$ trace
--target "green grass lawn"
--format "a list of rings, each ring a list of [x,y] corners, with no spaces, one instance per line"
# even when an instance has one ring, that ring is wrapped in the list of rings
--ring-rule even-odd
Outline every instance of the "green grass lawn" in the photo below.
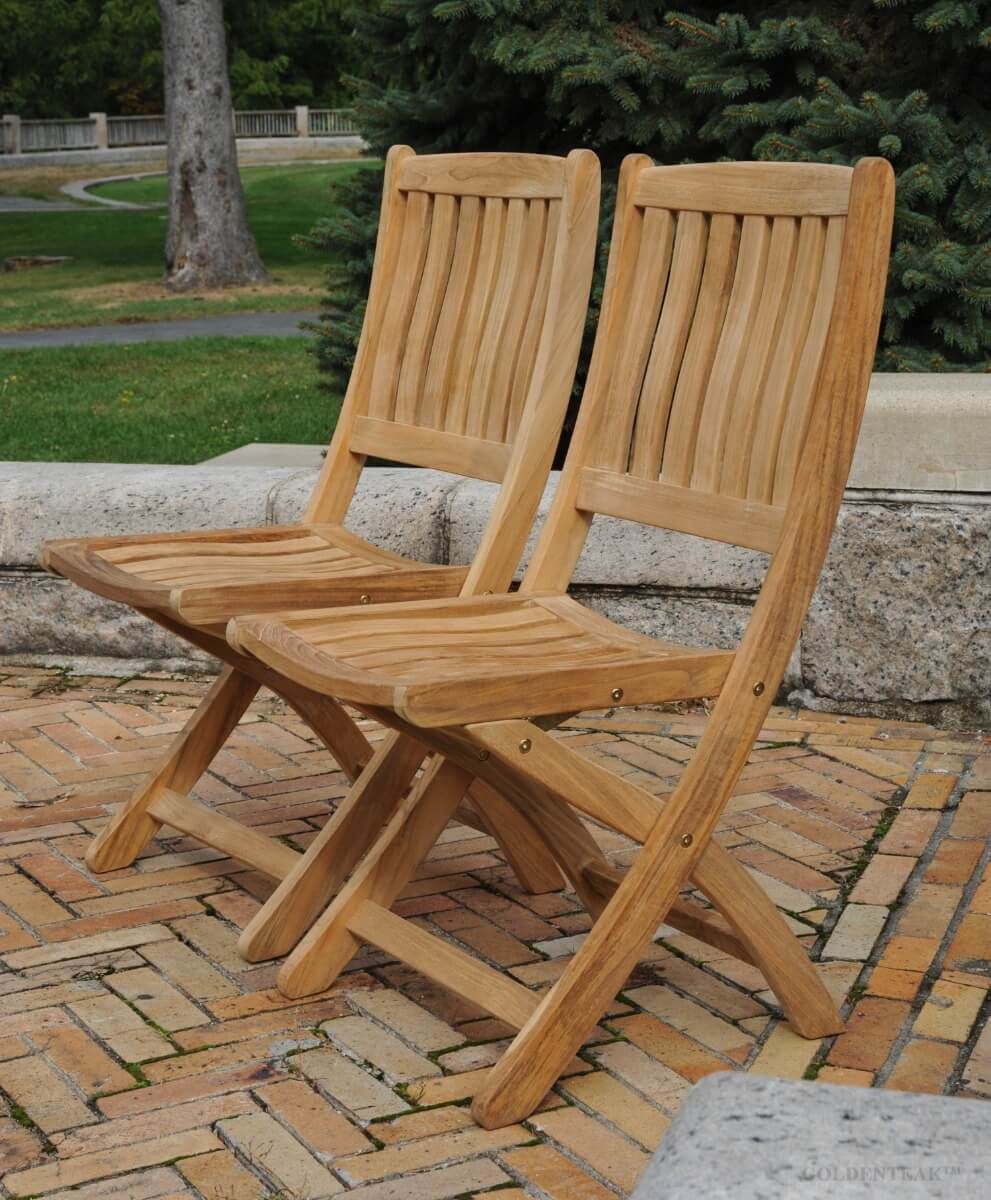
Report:
[[[330,210],[332,185],[371,165],[367,160],[334,163],[302,163],[242,168],[251,224],[272,284],[185,296],[172,296],[161,286],[166,219],[164,210],[127,211],[100,209],[47,213],[4,213],[0,218],[0,259],[17,255],[70,255],[72,263],[0,275],[0,330],[166,319],[233,311],[258,311],[315,307],[327,263],[323,255],[293,241]],[[106,195],[141,203],[165,199],[165,178],[154,177],[106,186]]]
[[[0,376],[0,446],[6,460],[194,463],[252,441],[326,443],[338,416],[341,401],[318,388],[316,366],[302,338],[205,338],[173,343],[35,349],[4,352]]]

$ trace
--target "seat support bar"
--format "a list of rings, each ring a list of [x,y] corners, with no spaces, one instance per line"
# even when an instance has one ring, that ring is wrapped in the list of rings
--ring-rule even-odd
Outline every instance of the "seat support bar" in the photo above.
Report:
[[[360,904],[347,923],[350,931],[458,995],[482,1008],[517,1029],[521,1029],[539,1004],[539,996],[464,952],[377,904],[367,901]]]
[[[218,812],[207,808],[193,799],[168,790],[162,790],[147,809],[150,816],[162,824],[170,826],[249,865],[269,878],[280,879],[290,872],[301,855],[284,844]]]

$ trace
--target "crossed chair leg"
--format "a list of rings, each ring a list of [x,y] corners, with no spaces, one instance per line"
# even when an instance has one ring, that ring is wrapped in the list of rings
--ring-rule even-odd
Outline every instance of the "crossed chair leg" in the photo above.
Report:
[[[274,879],[297,878],[298,852],[190,799],[189,793],[220,751],[261,686],[267,686],[290,704],[322,740],[352,782],[360,781],[349,795],[348,814],[366,829],[366,840],[377,832],[374,818],[402,795],[429,752],[422,744],[390,733],[376,751],[340,704],[279,675],[262,664],[230,650],[224,641],[201,631],[179,627],[159,614],[145,614],[223,659],[227,663],[155,773],[107,823],[87,851],[87,865],[98,873],[129,866],[165,824],[231,855]],[[522,815],[495,793],[479,784],[458,815],[463,821],[496,837],[524,888],[536,894],[560,888],[562,876],[539,834]],[[306,904],[282,913],[278,954],[296,943],[311,913],[321,911],[368,843],[356,836],[346,845],[336,840],[332,851],[342,853],[340,864],[331,864],[328,873],[306,877]],[[261,943],[253,957],[265,957]]]
[[[531,723],[510,721],[443,731],[416,731],[437,753],[409,793],[399,802],[327,909],[316,920],[280,970],[279,987],[290,996],[308,995],[330,985],[365,941],[374,945],[521,1030],[476,1097],[472,1111],[481,1124],[491,1129],[526,1117],[537,1107],[627,977],[664,920],[762,969],[795,1031],[810,1039],[841,1031],[841,1016],[802,948],[762,889],[711,836],[723,803],[711,804],[707,819],[678,793],[665,803],[586,760]],[[453,814],[477,774],[526,813],[547,840],[558,861],[595,918],[592,931],[558,982],[541,996],[389,911]],[[611,868],[573,809],[578,809],[643,843],[641,854],[627,872]],[[690,882],[706,895],[716,911],[678,898]],[[372,713],[401,732],[404,724],[393,713]],[[512,752],[527,741],[526,757]],[[682,832],[689,817],[694,835]]]

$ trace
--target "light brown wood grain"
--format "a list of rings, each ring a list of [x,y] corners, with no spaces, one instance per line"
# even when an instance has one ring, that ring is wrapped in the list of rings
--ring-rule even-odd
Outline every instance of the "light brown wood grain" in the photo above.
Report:
[[[356,912],[366,901],[388,907],[406,884],[458,806],[473,777],[449,761],[437,758],[427,767],[408,796],[397,807],[391,819],[324,913],[315,921],[279,970],[278,987],[289,997],[299,997],[323,990],[325,980],[334,980],[356,951],[359,943],[351,925]]]
[[[107,822],[86,851],[86,863],[95,872],[111,871],[131,864],[157,832],[161,823],[149,811],[158,797],[166,790],[184,794],[192,788],[220,749],[258,691],[259,682],[232,668],[225,668],[171,747],[167,756],[155,774],[138,788],[131,800]]]
[[[351,446],[361,453],[466,476],[498,482],[504,478],[511,455],[510,447],[502,442],[390,421],[382,421],[364,417],[357,419]]]
[[[883,160],[863,159],[855,169],[769,164],[654,169],[636,156],[622,170],[600,325],[579,421],[555,500],[518,594],[237,620],[231,641],[308,686],[362,701],[370,715],[433,750],[436,759],[280,973],[280,986],[293,996],[329,986],[365,934],[426,971],[437,945],[386,912],[475,776],[535,820],[595,919],[591,931],[554,986],[542,997],[475,1097],[472,1115],[485,1127],[502,1126],[530,1115],[624,982],[659,925],[667,918],[765,970],[794,1028],[809,1038],[838,1032],[843,1023],[821,980],[766,895],[711,837],[783,679],[828,548],[863,412],[884,292],[893,207],[893,174]],[[771,563],[740,646],[733,654],[674,646],[622,629],[563,595],[596,510],[764,549]],[[677,785],[663,803],[631,780],[606,772],[526,717],[688,695],[704,681],[717,698],[711,718]],[[640,840],[643,850],[624,874],[606,865],[578,812]],[[461,959],[443,958],[433,977],[458,991]],[[670,261],[662,252],[668,222],[647,216],[652,207],[677,212]],[[647,330],[658,316],[654,341],[628,324],[645,296]],[[711,899],[715,913],[679,897],[691,882]],[[673,342],[657,343],[669,311]],[[730,435],[744,443],[727,464]],[[649,275],[642,252],[668,282]],[[469,994],[485,1004],[482,981]],[[644,413],[656,400],[664,419]]]
[[[425,756],[425,749],[413,740],[391,734],[380,744],[367,768],[308,847],[305,855],[297,855],[289,870],[281,874],[281,885],[245,927],[237,944],[242,956],[252,962],[277,957],[290,951],[314,919],[321,913],[396,808]]]
[[[306,514],[299,525],[60,541],[45,549],[44,565],[98,594],[130,605],[219,658],[229,666],[153,777],[117,812],[90,852],[94,870],[122,866],[133,860],[161,824],[151,811],[164,793],[190,834],[234,852],[231,825],[183,799],[229,735],[261,681],[275,688],[309,722],[352,780],[372,768],[368,787],[388,811],[381,793],[406,787],[403,770],[379,772],[361,730],[334,697],[252,661],[217,638],[236,614],[296,608],[357,606],[507,589],[542,492],[570,395],[593,265],[599,185],[598,160],[585,150],[564,158],[537,155],[479,154],[416,157],[410,147],[396,146],[387,155],[374,266],[361,337],[339,420]],[[415,562],[367,543],[342,526],[369,454],[506,483],[473,568]],[[479,821],[499,839],[515,839],[514,860],[531,882],[557,881],[556,869],[537,835],[519,814],[503,807],[499,821]],[[311,913],[334,890],[318,847],[319,870],[303,887],[304,865],[279,893],[291,912]],[[245,856],[258,860],[257,834],[245,831]],[[423,759],[423,749],[407,746],[398,754],[404,763]],[[361,847],[357,839],[354,852],[342,850],[340,861],[352,865]],[[284,938],[300,933],[298,920],[285,923]],[[320,902],[306,897],[315,878]]]
[[[365,900],[357,906],[350,919],[349,927],[352,933],[407,964],[417,971],[518,1029],[523,1027],[539,1003],[538,997],[527,989],[448,943],[395,916],[380,905]]]
[[[773,216],[830,216],[846,213],[849,201],[851,174],[848,168],[823,164],[738,161],[734,162],[656,167],[646,172],[638,182],[635,199],[638,204],[712,213]]]
[[[436,194],[530,199],[537,198],[560,198],[565,190],[563,160],[543,155],[515,153],[463,153],[465,154],[424,155],[404,160],[399,173],[398,186],[405,190],[421,190]]]
[[[387,706],[420,728],[442,727],[456,722],[555,714],[566,710],[609,706],[617,688],[626,704],[717,694],[729,667],[731,652],[701,649],[634,635],[591,614],[567,597],[514,596],[491,597],[489,604],[467,598],[435,607],[418,604],[380,606],[377,610],[345,609],[335,611],[240,618],[232,622],[227,638],[237,649],[257,656],[296,682],[359,705]]]
[[[195,801],[165,788],[157,794],[148,809],[148,813],[157,821],[246,863],[269,878],[280,879],[292,869],[300,855],[289,847]]]
[[[785,508],[729,497],[720,494],[586,467],[579,480],[577,508],[692,534],[710,539],[771,552],[778,546],[783,522]]]

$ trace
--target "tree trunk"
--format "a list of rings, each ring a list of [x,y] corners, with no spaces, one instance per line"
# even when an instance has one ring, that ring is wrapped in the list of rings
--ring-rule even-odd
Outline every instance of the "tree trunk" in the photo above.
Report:
[[[178,292],[258,282],[268,278],[247,220],[245,201],[238,168],[222,6],[222,0],[159,0],[163,32],[165,108],[168,149],[168,230],[165,250],[167,287]]]

